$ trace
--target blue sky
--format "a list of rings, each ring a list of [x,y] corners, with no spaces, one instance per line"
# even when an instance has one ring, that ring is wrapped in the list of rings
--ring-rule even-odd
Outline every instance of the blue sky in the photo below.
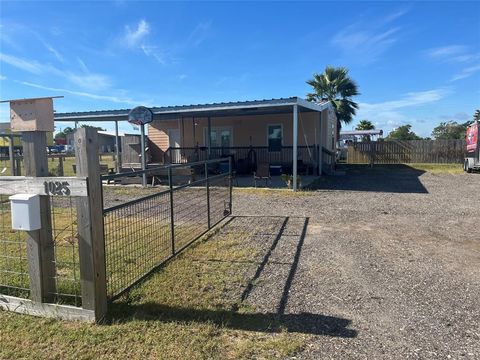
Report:
[[[359,120],[367,118],[386,131],[405,123],[411,123],[414,131],[424,136],[430,135],[432,128],[441,121],[452,120],[461,122],[471,119],[474,110],[480,107],[480,2],[243,2],[181,3],[112,1],[108,2],[47,2],[1,1],[0,6],[0,99],[62,95],[66,97],[55,101],[57,112],[128,108],[138,105],[156,106],[246,100],[294,96],[304,97],[310,87],[304,82],[327,65],[348,66],[352,78],[358,82],[361,94],[357,99],[360,109],[354,123],[345,127],[350,129]],[[0,106],[0,122],[8,120],[8,104]],[[131,131],[131,126],[125,123],[121,129]]]

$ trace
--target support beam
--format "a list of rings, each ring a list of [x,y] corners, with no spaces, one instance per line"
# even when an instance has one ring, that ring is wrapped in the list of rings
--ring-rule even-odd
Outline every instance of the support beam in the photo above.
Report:
[[[15,135],[11,134],[8,136],[9,142],[9,150],[10,168],[10,172],[11,176],[15,176],[16,175],[15,168],[14,149],[14,136]]]
[[[293,191],[297,191],[298,187],[297,181],[297,177],[298,171],[297,172],[298,154],[298,148],[297,150],[298,144],[298,105],[294,105],[293,108],[293,163]]]
[[[106,315],[107,307],[105,253],[102,186],[100,176],[98,137],[97,130],[90,128],[80,128],[75,133],[76,174],[80,177],[87,177],[89,197],[78,197],[76,200],[80,271],[82,298],[82,309],[93,310],[97,322],[101,321]]]
[[[211,119],[212,118],[208,117],[208,126],[207,133],[208,131],[207,142],[207,147],[208,145],[207,151],[208,159],[211,159],[211,134],[212,136],[211,129]]]
[[[141,126],[140,124],[141,132],[141,166],[142,170],[146,170],[146,160],[145,141],[145,126],[143,123]],[[142,175],[142,186],[145,187],[147,186],[147,176],[145,172]]]
[[[115,148],[116,166],[116,172],[119,173],[120,173],[121,167],[121,163],[119,147],[119,138],[118,121],[115,121]]]

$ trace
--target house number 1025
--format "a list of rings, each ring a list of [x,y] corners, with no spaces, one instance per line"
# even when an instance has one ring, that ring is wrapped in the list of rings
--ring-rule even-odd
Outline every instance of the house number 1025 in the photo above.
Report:
[[[69,183],[65,181],[64,182],[54,181],[46,181],[44,182],[45,192],[47,194],[52,195],[69,196],[71,192],[69,187]]]

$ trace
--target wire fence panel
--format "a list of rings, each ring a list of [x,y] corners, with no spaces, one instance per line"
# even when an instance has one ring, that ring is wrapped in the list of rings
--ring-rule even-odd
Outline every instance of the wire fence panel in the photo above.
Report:
[[[53,249],[52,266],[55,270],[49,279],[55,284],[47,295],[51,297],[54,303],[81,306],[81,295],[79,267],[78,239],[76,213],[74,198],[70,197],[49,197],[50,203],[50,209],[51,229]],[[27,232],[13,230],[11,224],[11,208],[9,196],[0,194],[0,294],[26,298],[30,297],[30,288],[29,269],[27,249]]]
[[[26,232],[12,230],[11,223],[11,215],[10,202],[7,195],[0,195],[0,293],[7,295],[28,298],[30,293],[29,276],[26,237]]]
[[[110,299],[130,287],[147,273],[170,257],[172,253],[172,247],[170,227],[170,208],[169,193],[161,192],[107,210],[104,214],[104,227],[106,254],[107,284],[107,294]]]
[[[104,187],[104,204],[114,205],[104,209],[104,225],[107,283],[107,296],[111,301],[124,293],[150,273],[186,247],[231,213],[231,164],[228,159],[223,159],[180,165],[173,165],[147,170],[148,176],[160,177],[167,173],[167,187],[162,179],[154,183],[159,185],[142,188],[118,185],[113,185],[117,182],[123,183],[125,177],[141,176],[143,171],[101,177],[107,183]],[[195,176],[189,178],[191,183],[186,183],[186,178],[180,174],[189,173],[182,170],[184,168],[191,169]],[[118,204],[123,192],[130,200]]]
[[[78,238],[76,204],[74,197],[58,197],[50,196],[50,203],[52,231],[52,236],[54,247],[54,255],[53,260],[55,268],[55,273],[52,280],[55,282],[55,290],[52,294],[55,303],[81,306],[81,289],[80,276]]]

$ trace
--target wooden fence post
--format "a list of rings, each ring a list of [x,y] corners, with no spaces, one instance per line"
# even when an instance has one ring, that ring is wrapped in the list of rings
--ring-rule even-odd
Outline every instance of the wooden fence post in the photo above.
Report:
[[[64,169],[63,162],[64,158],[63,155],[61,155],[58,157],[59,163],[57,169],[57,176],[61,177],[64,176]]]
[[[50,201],[48,196],[40,196],[41,229],[27,232],[27,253],[29,266],[30,288],[31,300],[37,302],[51,302],[55,291],[55,268],[54,245],[52,234],[51,211]],[[46,150],[46,132],[23,132],[22,138],[24,159],[25,173],[26,176],[40,177],[48,177],[48,160]]]
[[[80,177],[87,176],[88,197],[81,197],[77,199],[77,214],[81,287],[82,293],[82,308],[95,311],[95,321],[100,322],[105,317],[107,310],[107,298],[105,253],[102,187],[100,175],[98,137],[96,129],[86,128],[80,128],[75,131],[76,174]]]

